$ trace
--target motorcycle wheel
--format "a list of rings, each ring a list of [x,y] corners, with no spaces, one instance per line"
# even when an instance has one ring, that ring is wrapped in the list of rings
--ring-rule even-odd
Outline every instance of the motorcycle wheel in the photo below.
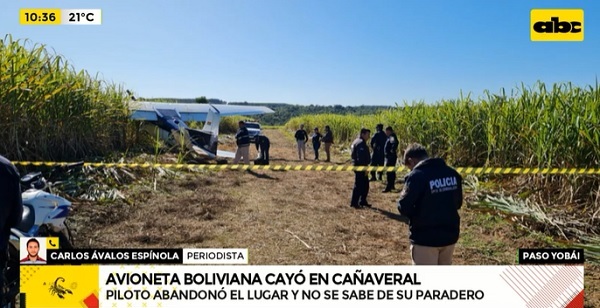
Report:
[[[74,242],[71,230],[68,224],[65,221],[65,229],[66,230],[62,231],[66,233],[64,234],[66,237],[70,246],[70,248],[74,248],[75,245]]]
[[[48,231],[48,236],[53,237],[58,237],[59,241],[59,248],[64,249],[73,249],[73,243],[71,230],[65,221],[65,229],[64,229],[60,232],[58,232]]]

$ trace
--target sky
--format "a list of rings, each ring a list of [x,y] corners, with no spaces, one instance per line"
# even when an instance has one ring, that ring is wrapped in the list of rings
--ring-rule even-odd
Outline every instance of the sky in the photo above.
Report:
[[[461,90],[476,97],[487,89],[496,94],[502,88],[513,89],[523,83],[529,86],[539,80],[547,83],[570,82],[582,86],[595,83],[600,64],[597,53],[600,49],[600,1],[512,0],[497,1],[337,0],[126,0],[3,0],[0,4],[0,35],[10,34],[15,39],[28,39],[33,43],[44,44],[67,58],[76,69],[82,69],[132,90],[137,96],[191,98],[202,96],[233,102],[276,102],[307,105],[391,105],[420,100],[432,103],[441,99],[457,98]],[[534,8],[583,8],[585,37],[583,42],[531,42],[530,37],[530,11]],[[98,26],[27,26],[19,24],[19,8],[102,9],[102,24]]]

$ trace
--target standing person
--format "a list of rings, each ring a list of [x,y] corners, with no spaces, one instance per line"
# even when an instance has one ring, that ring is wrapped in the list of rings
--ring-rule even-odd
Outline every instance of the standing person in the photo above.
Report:
[[[330,162],[330,152],[331,146],[333,143],[333,136],[329,126],[325,126],[325,133],[322,139],[323,144],[324,142],[324,148],[326,153],[327,159],[324,161],[326,162]]]
[[[311,137],[313,146],[313,148],[315,155],[315,160],[318,161],[319,159],[319,151],[321,143],[322,137],[323,137],[320,133],[317,126],[316,128],[315,126],[313,134]]]
[[[447,165],[442,158],[429,158],[427,152],[421,144],[411,144],[404,153],[404,163],[411,171],[406,177],[405,185],[398,202],[398,208],[402,216],[409,218],[409,223],[412,261],[413,265],[451,265],[453,252],[460,233],[460,216],[458,212],[463,203],[462,186],[462,178],[459,173]]]
[[[237,149],[233,163],[233,164],[237,164],[243,156],[244,164],[250,164],[249,149],[251,141],[248,130],[245,126],[245,121],[238,121],[239,128],[235,136],[236,138]]]
[[[355,182],[352,193],[351,202],[351,207],[356,208],[360,208],[363,206],[371,207],[367,200],[369,189],[368,171],[355,171]],[[353,161],[354,166],[368,166],[370,162],[370,156],[369,149],[367,142],[370,137],[370,129],[363,128],[360,132],[360,136],[353,143],[351,147],[352,148],[352,152],[351,156]]]
[[[385,167],[395,167],[397,162],[398,139],[391,126],[388,126],[385,131],[387,136],[387,140],[384,147],[385,159]],[[387,179],[386,188],[382,191],[385,193],[390,192],[395,189],[396,171],[387,171]]]
[[[303,160],[302,159],[303,156],[306,161],[306,143],[308,140],[308,135],[306,131],[304,129],[304,124],[301,124],[299,129],[295,132],[295,137],[297,144],[299,160]]]
[[[384,148],[387,138],[383,130],[383,124],[377,124],[376,128],[377,132],[374,135],[371,141],[371,146],[373,150],[371,162],[371,166],[384,166]],[[382,172],[371,171],[371,181],[376,181],[382,179]]]
[[[257,151],[259,151],[260,158],[264,163],[268,165],[269,163],[269,156],[270,140],[264,135],[258,135],[256,138],[256,147]]]
[[[0,305],[4,301],[5,271],[8,260],[8,248],[10,237],[10,229],[16,227],[21,222],[23,210],[20,183],[20,177],[19,173],[12,163],[4,157],[0,155]]]

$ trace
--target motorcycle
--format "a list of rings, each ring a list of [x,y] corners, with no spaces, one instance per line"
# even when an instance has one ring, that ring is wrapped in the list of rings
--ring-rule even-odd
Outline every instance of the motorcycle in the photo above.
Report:
[[[33,237],[57,237],[61,249],[73,249],[73,240],[71,231],[66,223],[66,219],[71,209],[71,202],[53,193],[53,187],[61,182],[50,182],[45,179],[41,172],[27,173],[21,180],[23,211],[21,223],[15,228],[11,229],[8,263],[5,274],[6,278],[5,295],[7,299],[7,304],[1,308],[11,308],[15,307],[16,298],[19,293],[20,242],[20,238]],[[78,167],[83,166],[83,161],[53,168],[50,177],[58,172],[69,172]]]

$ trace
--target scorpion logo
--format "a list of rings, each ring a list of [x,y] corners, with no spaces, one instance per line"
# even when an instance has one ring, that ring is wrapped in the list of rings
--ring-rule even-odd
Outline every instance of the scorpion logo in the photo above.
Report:
[[[69,294],[73,294],[71,290],[64,287],[58,284],[59,280],[62,282],[65,282],[65,279],[62,277],[58,277],[54,282],[49,289],[49,292],[53,295],[57,295],[59,298],[64,299],[64,297],[67,293]]]

